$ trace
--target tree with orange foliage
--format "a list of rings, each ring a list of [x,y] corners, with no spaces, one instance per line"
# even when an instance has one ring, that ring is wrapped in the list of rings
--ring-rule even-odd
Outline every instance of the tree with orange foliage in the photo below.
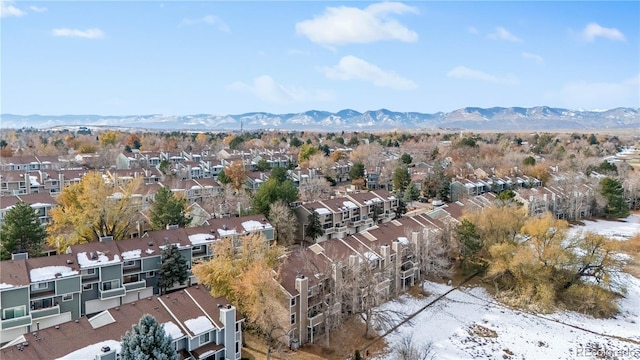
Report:
[[[139,137],[135,134],[131,134],[126,138],[125,143],[125,145],[129,146],[132,149],[140,149],[141,145],[141,141]]]
[[[102,236],[113,236],[114,241],[128,237],[133,229],[138,218],[139,209],[134,196],[141,183],[141,178],[137,178],[122,186],[115,186],[111,183],[106,183],[100,172],[89,172],[83,176],[80,182],[66,186],[56,198],[58,205],[50,211],[52,222],[47,228],[48,237],[47,241],[49,245],[56,247],[59,253],[64,252],[69,245],[98,241]]]
[[[242,160],[234,160],[229,166],[225,167],[224,171],[225,175],[229,178],[234,189],[238,192],[242,189],[245,183],[246,173]]]

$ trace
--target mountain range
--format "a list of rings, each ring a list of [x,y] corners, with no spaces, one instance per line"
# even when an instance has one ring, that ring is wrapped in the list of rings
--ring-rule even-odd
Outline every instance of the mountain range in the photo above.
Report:
[[[516,107],[500,107],[486,108],[468,107],[449,112],[439,112],[431,114],[415,112],[396,112],[385,109],[361,112],[350,109],[342,110],[334,113],[325,111],[312,110],[301,113],[275,114],[263,112],[256,112],[233,115],[196,114],[192,115],[141,115],[119,116],[84,115],[22,115],[4,114],[0,115],[0,127],[17,129],[27,127],[42,129],[55,129],[82,126],[108,128],[131,128],[155,130],[214,131],[229,131],[263,129],[334,131],[339,130],[365,130],[369,131],[399,129],[415,129],[430,130],[437,129],[489,131],[548,130],[640,129],[640,108],[619,108],[595,111],[575,110],[539,106],[530,108]]]

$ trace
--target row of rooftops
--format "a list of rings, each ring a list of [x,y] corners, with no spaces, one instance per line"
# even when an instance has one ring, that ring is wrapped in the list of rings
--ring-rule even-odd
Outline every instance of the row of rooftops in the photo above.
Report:
[[[300,274],[308,278],[311,285],[324,279],[321,275],[316,276],[317,269],[328,269],[329,264],[348,264],[350,256],[356,256],[363,260],[369,260],[382,259],[381,247],[388,246],[392,254],[392,243],[398,241],[406,244],[408,232],[421,230],[428,228],[435,232],[441,232],[445,227],[444,223],[425,214],[419,214],[414,216],[405,217],[382,224],[377,225],[355,234],[340,239],[336,238],[330,239],[321,243],[317,243],[309,246],[300,251],[295,251],[290,254],[281,271],[281,284],[292,297],[298,293],[295,286],[295,280]]]
[[[349,193],[343,197],[336,197],[331,199],[321,200],[305,203],[304,208],[312,210],[321,215],[325,214],[336,213],[367,206],[388,201],[393,201],[398,199],[388,191],[383,189],[377,189],[372,191],[362,192],[357,192]]]
[[[159,256],[163,248],[170,244],[174,244],[181,248],[190,248],[209,244],[223,237],[244,234],[273,228],[262,215],[256,215],[237,218],[210,219],[210,225],[190,228],[181,228],[168,230],[150,231],[141,237],[116,241],[95,242],[70,246],[68,253],[34,258],[15,260],[0,261],[0,289],[13,287],[26,286],[33,283],[52,280],[57,278],[76,275],[84,269],[118,263],[153,256]]]
[[[166,295],[149,297],[105,311],[91,318],[82,317],[74,321],[66,322],[55,326],[25,334],[0,349],[0,358],[5,359],[39,360],[44,359],[93,359],[96,353],[110,349],[119,348],[120,339],[127,331],[131,331],[131,325],[145,314],[151,314],[159,323],[164,325],[165,332],[175,340],[185,337],[192,338],[209,331],[229,328],[225,331],[235,331],[235,324],[223,324],[220,320],[221,312],[233,309],[225,298],[213,298],[204,286],[194,286]],[[197,350],[197,354],[192,351],[193,356],[209,351],[221,350],[225,346],[214,342]],[[235,321],[242,321],[240,315],[236,312]],[[190,354],[182,354],[183,359]]]

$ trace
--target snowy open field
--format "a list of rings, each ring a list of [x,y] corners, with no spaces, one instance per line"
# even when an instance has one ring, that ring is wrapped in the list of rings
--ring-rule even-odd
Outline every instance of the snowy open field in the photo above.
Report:
[[[598,319],[572,312],[561,312],[545,315],[538,315],[511,309],[498,303],[482,288],[462,288],[454,291],[419,314],[410,322],[400,327],[386,337],[386,341],[392,351],[397,348],[403,337],[412,336],[417,345],[432,341],[436,359],[590,359],[595,358],[616,359],[640,359],[640,280],[628,274],[622,274],[620,280],[627,289],[627,295],[618,301],[621,311],[614,319]],[[625,222],[609,221],[585,222],[584,230],[615,237],[622,240],[640,232],[640,215],[631,215]],[[424,289],[432,295],[423,299],[416,299],[406,295],[383,306],[408,314],[415,312],[440,295],[453,288],[442,284],[427,282]],[[390,353],[377,359],[384,360],[398,359],[397,355]]]

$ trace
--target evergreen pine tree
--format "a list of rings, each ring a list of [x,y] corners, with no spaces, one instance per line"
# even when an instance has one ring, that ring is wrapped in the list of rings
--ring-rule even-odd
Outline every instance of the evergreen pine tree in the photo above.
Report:
[[[11,259],[11,254],[15,252],[28,252],[29,257],[36,257],[41,255],[42,245],[46,236],[46,232],[42,226],[34,209],[28,204],[24,202],[19,202],[14,206],[5,214],[4,221],[0,229],[0,256],[2,260]]]
[[[161,187],[156,194],[150,210],[151,228],[154,230],[158,230],[165,229],[167,225],[177,225],[180,227],[184,227],[190,223],[192,218],[185,214],[187,204],[187,200],[185,198],[176,196],[168,187]]]
[[[172,287],[176,283],[183,285],[188,278],[188,267],[185,259],[181,255],[176,244],[167,244],[162,253],[162,262],[161,267],[158,272],[158,285],[162,293],[165,293],[167,289]]]
[[[158,323],[154,317],[148,314],[144,314],[140,319],[138,323],[133,325],[131,331],[127,331],[121,340],[121,346],[120,359],[125,360],[178,360],[178,355],[172,344],[172,337],[164,332],[164,326]]]
[[[311,238],[315,243],[315,239],[323,234],[322,224],[320,223],[319,214],[312,209],[310,214],[308,216],[308,223],[305,228],[305,232],[304,236]]]
[[[406,203],[402,200],[404,199],[398,199],[398,205],[395,212],[395,219],[398,219],[402,217],[407,211]]]

